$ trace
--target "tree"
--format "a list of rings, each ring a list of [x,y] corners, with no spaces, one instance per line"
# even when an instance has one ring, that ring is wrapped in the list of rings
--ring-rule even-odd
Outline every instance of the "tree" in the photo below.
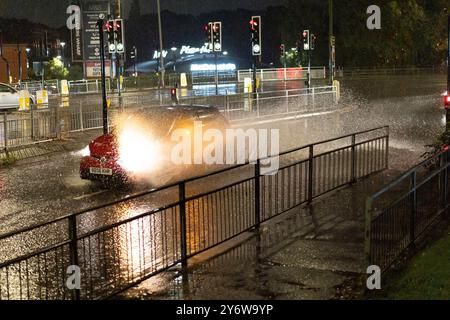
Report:
[[[59,80],[68,78],[69,72],[64,66],[61,60],[57,58],[53,58],[53,59],[49,61],[49,63],[45,65],[44,69],[45,71],[44,75],[45,79],[59,79]]]

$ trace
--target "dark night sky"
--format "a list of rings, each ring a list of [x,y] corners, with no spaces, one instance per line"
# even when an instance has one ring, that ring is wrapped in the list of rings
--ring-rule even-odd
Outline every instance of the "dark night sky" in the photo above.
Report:
[[[34,22],[41,22],[49,25],[53,27],[58,27],[65,24],[66,16],[66,9],[72,0],[0,0],[0,17],[10,18],[14,17],[20,19],[28,19]],[[230,10],[239,8],[252,9],[260,9],[270,5],[279,5],[283,4],[288,0],[161,0],[161,6],[164,11],[166,9],[177,13],[196,14],[217,10],[226,9]],[[143,14],[156,11],[156,0],[140,0],[141,8]],[[124,15],[128,14],[130,5],[133,0],[122,0]]]

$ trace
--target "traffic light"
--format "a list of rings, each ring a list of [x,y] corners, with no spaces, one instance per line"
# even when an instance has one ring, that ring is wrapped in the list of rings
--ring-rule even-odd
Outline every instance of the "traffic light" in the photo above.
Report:
[[[136,59],[137,53],[137,48],[134,46],[132,51],[130,53],[130,57],[132,60]]]
[[[114,28],[116,44],[116,52],[120,54],[125,52],[124,29],[123,19],[116,19],[115,21]]]
[[[262,51],[261,30],[261,17],[259,16],[253,16],[250,22],[250,25],[252,37],[252,55],[255,56],[260,56]]]
[[[216,52],[221,52],[222,50],[222,23],[220,22],[214,22],[212,25],[213,51]]]
[[[284,57],[285,55],[285,51],[286,53],[285,49],[285,45],[283,44],[281,44],[280,47],[281,56]]]
[[[317,38],[315,34],[311,34],[310,41],[310,49],[313,50],[315,49],[315,45]]]
[[[303,49],[306,51],[310,50],[310,34],[309,30],[304,30],[303,33]]]
[[[206,40],[208,50],[213,50],[213,39],[212,28],[213,24],[214,23],[210,22],[208,24],[204,26],[205,36],[205,42]]]
[[[110,20],[106,22],[105,27],[105,31],[107,32],[108,36],[108,50],[110,54],[115,53],[117,52],[116,43],[116,35],[114,29],[114,20]]]
[[[172,88],[171,91],[171,99],[172,101],[177,103],[178,101],[178,94],[177,90],[178,92],[177,88]]]

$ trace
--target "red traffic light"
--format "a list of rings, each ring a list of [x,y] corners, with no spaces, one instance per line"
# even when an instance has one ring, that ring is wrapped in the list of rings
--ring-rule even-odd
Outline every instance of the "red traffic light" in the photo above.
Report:
[[[258,27],[258,23],[257,21],[252,19],[253,20],[250,20],[249,24],[251,25],[251,29],[253,30],[257,30],[255,29]]]
[[[107,20],[104,26],[104,31],[109,32],[113,30],[114,28],[114,22],[113,20],[109,20],[108,22]]]
[[[444,104],[445,108],[449,108],[450,106],[450,95],[448,94],[447,93],[444,97]]]

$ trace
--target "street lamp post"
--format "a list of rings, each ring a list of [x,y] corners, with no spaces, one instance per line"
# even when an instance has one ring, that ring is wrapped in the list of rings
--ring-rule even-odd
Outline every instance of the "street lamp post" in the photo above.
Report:
[[[66,43],[65,42],[61,42],[60,44],[61,48],[61,55],[64,68],[65,66],[65,47]]]
[[[328,0],[329,6],[329,60],[330,80],[330,85],[333,85],[334,77],[334,67],[332,41],[334,35],[333,34],[333,23],[334,25],[333,16],[333,0]]]
[[[158,23],[159,31],[160,51],[160,67],[161,79],[160,83],[163,88],[165,88],[165,71],[164,66],[163,47],[163,41],[162,30],[161,15],[160,0],[157,0]]]
[[[176,67],[177,55],[176,53],[177,49],[176,47],[172,47],[171,49],[173,56],[173,65],[174,63],[173,68],[174,72],[176,72]]]

